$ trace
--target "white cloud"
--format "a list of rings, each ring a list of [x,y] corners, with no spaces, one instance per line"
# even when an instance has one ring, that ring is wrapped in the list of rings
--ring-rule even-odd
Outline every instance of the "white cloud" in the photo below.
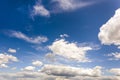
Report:
[[[113,68],[108,71],[110,72],[116,75],[116,76],[120,76],[120,68]]]
[[[41,4],[37,4],[33,6],[32,16],[41,15],[39,16],[49,17],[50,16],[50,12]]]
[[[20,70],[27,71],[34,71],[35,69],[36,68],[32,66],[28,66]]]
[[[63,57],[68,59],[75,60],[81,62],[86,62],[90,61],[86,56],[86,52],[90,50],[92,50],[92,48],[88,46],[84,47],[80,47],[76,45],[78,44],[74,43],[71,43],[67,41],[63,40],[65,39],[61,39],[59,40],[55,40],[57,41],[53,42],[53,44],[49,46],[49,48],[52,52],[52,53]]]
[[[24,40],[27,42],[31,43],[38,44],[45,42],[49,39],[48,38],[43,36],[31,37],[26,36],[26,35],[21,32],[14,31],[10,31],[10,33],[8,35],[12,37],[13,37]]]
[[[115,15],[113,17],[112,16],[110,20],[107,20],[109,21],[105,23],[107,24],[102,25],[102,28],[101,26],[100,31],[98,35],[99,39],[100,40],[102,44],[106,45],[110,45],[113,44],[119,46],[120,46],[120,21],[119,23],[120,19],[120,9],[119,9],[117,11],[116,9]]]
[[[32,62],[33,65],[36,66],[42,66],[44,64],[42,62],[37,60],[37,61]]]
[[[10,62],[17,62],[18,60],[16,57],[11,55],[5,54],[0,53],[0,66],[2,64],[6,64]]]
[[[7,68],[9,67],[5,64],[0,64],[0,68]]]
[[[116,52],[114,53],[109,54],[106,56],[113,57],[108,60],[120,60],[120,53]]]
[[[56,6],[54,6],[58,8],[58,11],[62,10],[65,11],[69,11],[81,8],[88,6],[94,3],[92,2],[85,1],[79,0],[52,0],[53,3],[56,3]]]
[[[89,76],[94,77],[92,76],[96,77],[95,76],[97,77],[102,75],[102,70],[101,72],[102,67],[98,66],[94,67],[93,69],[89,68],[87,69],[83,68],[79,68],[67,66],[59,65],[45,65],[41,70],[41,72],[45,73],[49,75],[63,76],[69,77],[80,76]]]
[[[8,51],[8,52],[12,53],[16,53],[16,49],[9,48]]]

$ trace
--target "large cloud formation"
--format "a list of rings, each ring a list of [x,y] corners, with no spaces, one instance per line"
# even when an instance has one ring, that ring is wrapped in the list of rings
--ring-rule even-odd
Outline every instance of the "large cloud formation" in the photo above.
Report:
[[[98,35],[99,39],[100,40],[102,44],[106,45],[110,45],[113,44],[117,46],[120,46],[120,9],[116,10],[115,15],[113,17],[112,16],[110,20],[107,20],[109,21],[105,23],[107,24],[102,25],[102,28],[101,26],[100,31]]]

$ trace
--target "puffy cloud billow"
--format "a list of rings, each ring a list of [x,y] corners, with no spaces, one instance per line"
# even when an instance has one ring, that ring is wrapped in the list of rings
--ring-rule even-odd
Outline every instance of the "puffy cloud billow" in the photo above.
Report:
[[[98,35],[99,39],[100,40],[102,44],[106,45],[110,45],[113,44],[117,46],[120,46],[120,8],[118,9],[117,9],[114,16],[109,19],[111,20],[109,20],[103,25],[102,26],[100,29],[100,31]]]
[[[58,55],[67,59],[74,60],[80,62],[90,62],[90,61],[86,56],[87,51],[91,50],[93,49],[89,46],[81,47],[76,44],[78,43],[71,42],[71,43],[67,41],[64,39],[59,39],[61,40],[57,40],[53,42],[53,44],[49,46],[50,51],[51,49],[52,54],[54,54]]]

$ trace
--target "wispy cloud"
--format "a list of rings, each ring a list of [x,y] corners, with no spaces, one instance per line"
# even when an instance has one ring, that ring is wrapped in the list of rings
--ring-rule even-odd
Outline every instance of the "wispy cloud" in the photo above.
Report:
[[[38,0],[34,6],[33,7],[32,12],[31,10],[31,15],[32,17],[37,16],[51,17],[50,16],[51,14],[56,13],[67,12],[65,11],[69,12],[67,11],[72,11],[85,7],[89,6],[95,3],[95,1],[90,1],[76,0],[53,0],[49,1],[48,5],[49,4],[50,4],[49,7],[49,9],[46,9],[44,5],[42,4],[42,0]]]
[[[46,9],[44,5],[42,5],[41,0],[38,0],[34,6],[33,7],[32,12],[31,10],[31,15],[32,17],[36,16],[40,16],[49,17],[50,15],[50,14],[49,10]]]
[[[71,11],[85,7],[92,5],[94,2],[93,1],[89,1],[77,0],[52,0],[52,3],[55,5],[52,7],[56,7],[53,9],[56,9],[52,11],[56,12],[69,11]]]
[[[9,34],[7,34],[11,37],[14,37],[25,41],[31,43],[35,44],[39,44],[47,41],[48,39],[48,38],[44,36],[30,37],[29,37],[23,33],[18,31],[9,31]]]
[[[35,5],[33,6],[33,10],[31,16],[40,16],[49,17],[50,16],[50,12],[42,5],[40,4]]]

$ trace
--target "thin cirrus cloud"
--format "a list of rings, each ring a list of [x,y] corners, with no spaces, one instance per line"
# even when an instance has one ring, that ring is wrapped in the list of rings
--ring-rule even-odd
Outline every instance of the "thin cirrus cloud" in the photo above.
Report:
[[[119,49],[120,43],[120,21],[119,23],[120,19],[120,8],[118,9],[117,9],[114,16],[109,19],[111,20],[109,20],[103,25],[102,26],[100,29],[100,31],[98,35],[98,37],[102,44],[107,45],[111,45],[112,44],[118,46]]]
[[[67,12],[65,11],[69,12],[67,11],[72,11],[78,9],[89,6],[95,3],[96,2],[91,1],[87,1],[77,0],[52,0],[49,2],[50,6],[49,4],[49,9],[47,9],[42,3],[41,4],[42,0],[38,1],[37,1],[35,5],[34,5],[32,10],[31,13],[32,17],[37,16],[51,17],[50,16],[51,14],[56,13]]]
[[[25,41],[30,43],[37,44],[43,43],[47,41],[49,39],[47,37],[43,36],[29,37],[23,33],[18,31],[9,31],[9,34],[6,34],[10,36],[10,37],[14,37]]]

